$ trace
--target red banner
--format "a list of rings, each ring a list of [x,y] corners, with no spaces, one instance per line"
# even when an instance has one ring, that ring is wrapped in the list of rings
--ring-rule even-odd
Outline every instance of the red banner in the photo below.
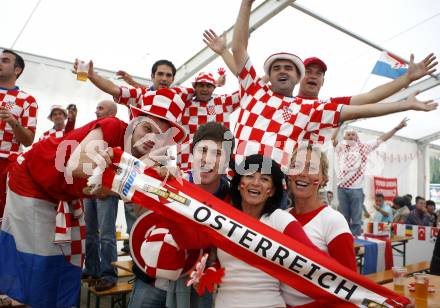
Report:
[[[390,178],[374,177],[374,194],[381,193],[383,194],[386,201],[391,201],[391,203],[398,194],[397,182],[397,178]]]

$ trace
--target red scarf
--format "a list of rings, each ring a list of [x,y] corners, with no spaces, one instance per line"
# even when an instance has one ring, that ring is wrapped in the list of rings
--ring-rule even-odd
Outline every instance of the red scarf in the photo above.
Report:
[[[269,274],[310,297],[318,300],[324,304],[331,304],[346,307],[367,306],[371,302],[379,303],[386,307],[401,307],[410,303],[408,299],[395,293],[352,271],[329,258],[266,225],[223,202],[185,180],[182,185],[175,179],[168,180],[164,186],[154,170],[145,168],[143,163],[118,149],[114,149],[115,155],[113,161],[118,169],[108,168],[103,175],[103,185],[118,193],[124,198],[154,211],[176,223],[208,234],[214,245],[241,260]]]

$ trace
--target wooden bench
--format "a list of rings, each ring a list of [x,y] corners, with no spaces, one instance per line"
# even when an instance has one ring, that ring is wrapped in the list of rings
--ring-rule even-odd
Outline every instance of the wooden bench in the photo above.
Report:
[[[134,276],[133,272],[132,271],[128,271],[124,269],[120,268],[117,268],[117,274],[118,278],[125,278]]]
[[[375,282],[379,284],[383,284],[388,283],[393,281],[393,275],[392,270],[386,270],[386,271],[375,273],[370,274],[366,275],[366,277]],[[405,267],[407,271],[407,275],[413,274],[419,272],[427,271],[430,267],[430,263],[426,261],[422,261],[424,262],[414,263],[416,264],[410,264],[406,266]]]
[[[95,297],[95,307],[98,308],[100,307],[100,301],[101,297],[111,296],[111,308],[114,308],[117,303],[122,308],[127,308],[127,295],[132,291],[133,285],[129,283],[125,282],[118,282],[113,288],[100,292],[95,290],[95,287],[88,287],[87,302],[87,308],[90,308],[90,296],[92,293]]]

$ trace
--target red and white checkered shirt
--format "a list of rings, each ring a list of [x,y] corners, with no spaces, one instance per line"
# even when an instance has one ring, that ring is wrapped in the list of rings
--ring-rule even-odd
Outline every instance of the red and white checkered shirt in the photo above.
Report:
[[[337,161],[336,167],[337,183],[338,187],[354,189],[363,188],[364,180],[364,175],[367,163],[369,153],[376,149],[381,143],[381,139],[377,139],[372,143],[362,143],[359,141],[343,141],[338,144],[335,149]]]
[[[194,134],[200,126],[209,122],[219,122],[229,128],[230,124],[230,114],[240,105],[240,94],[238,91],[228,95],[222,95],[211,98],[208,102],[203,102],[193,99],[194,91],[192,88],[178,87],[174,87],[170,89],[174,91],[182,98],[186,105],[182,117],[181,123],[188,135],[182,143],[177,146],[177,164],[181,170],[186,171],[190,170],[192,161],[191,146]],[[117,100],[119,104],[133,105],[141,109],[143,103],[142,96],[151,91],[151,88],[129,88],[120,86],[120,95]]]
[[[0,88],[0,105],[7,108],[19,122],[21,126],[25,127],[35,133],[37,121],[37,114],[38,106],[34,98],[17,87],[13,89],[8,89]],[[11,126],[4,121],[0,121],[0,158],[6,158],[13,154],[18,154],[22,151],[22,147],[15,137]]]
[[[60,138],[62,138],[63,137],[65,133],[65,129],[59,130],[54,129],[56,128],[52,128],[47,131],[43,133],[43,134],[39,139],[39,141],[47,139],[51,137]]]
[[[191,170],[192,156],[192,141],[195,133],[201,125],[211,122],[217,122],[222,124],[228,128],[230,128],[230,115],[239,106],[240,100],[239,92],[237,91],[230,95],[222,95],[211,98],[208,102],[202,102],[195,99],[188,102],[187,103],[182,116],[182,125],[187,132],[187,136],[183,143],[177,146],[177,164],[181,170],[186,171]]]
[[[142,108],[143,104],[143,96],[150,92],[156,91],[153,87],[145,88],[129,88],[124,86],[120,86],[120,95],[117,97],[115,97],[115,101],[120,104],[128,106],[132,105],[138,108]],[[191,99],[193,94],[194,94],[194,90],[190,88],[176,87],[169,89],[174,91],[181,97],[184,102],[186,102]]]
[[[337,99],[323,100],[307,100],[296,97],[283,96],[272,92],[268,85],[259,78],[250,60],[248,59],[239,76],[240,87],[242,94],[239,115],[234,134],[237,140],[236,154],[235,158],[237,165],[247,156],[258,153],[271,158],[281,165],[284,171],[288,170],[292,154],[297,142],[303,140],[306,135],[313,143],[321,140],[320,136],[324,135],[322,130],[339,126],[339,115],[344,104],[340,104]]]

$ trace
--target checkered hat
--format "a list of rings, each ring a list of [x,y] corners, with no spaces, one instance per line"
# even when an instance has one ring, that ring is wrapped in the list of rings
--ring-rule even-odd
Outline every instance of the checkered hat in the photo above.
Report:
[[[192,84],[193,84],[194,87],[196,83],[207,83],[216,86],[215,80],[212,74],[210,73],[208,73],[200,72],[198,76],[197,76]]]
[[[133,117],[137,117],[145,115],[150,115],[167,121],[173,127],[177,129],[177,133],[173,138],[176,143],[182,142],[186,136],[186,130],[180,125],[181,119],[185,104],[179,95],[168,89],[159,89],[159,90],[146,93],[142,98],[143,100],[142,109],[130,105],[131,112]]]
[[[150,211],[145,213],[139,217],[133,226],[130,235],[130,247],[132,258],[135,263],[144,273],[153,278],[162,278],[172,280],[176,280],[193,268],[199,257],[203,252],[202,250],[184,250],[179,248],[168,228],[169,222],[164,220],[160,215]]]
[[[292,62],[298,69],[300,73],[300,80],[304,77],[305,73],[305,69],[303,61],[297,56],[293,54],[289,53],[281,52],[283,53],[277,53],[273,54],[267,58],[264,64],[264,70],[266,75],[269,76],[270,70],[271,67],[274,61],[279,60],[288,60]]]
[[[52,113],[56,110],[59,110],[63,112],[66,118],[67,118],[67,112],[65,108],[60,105],[52,105],[50,108],[50,112],[47,118],[50,120],[51,120]]]

